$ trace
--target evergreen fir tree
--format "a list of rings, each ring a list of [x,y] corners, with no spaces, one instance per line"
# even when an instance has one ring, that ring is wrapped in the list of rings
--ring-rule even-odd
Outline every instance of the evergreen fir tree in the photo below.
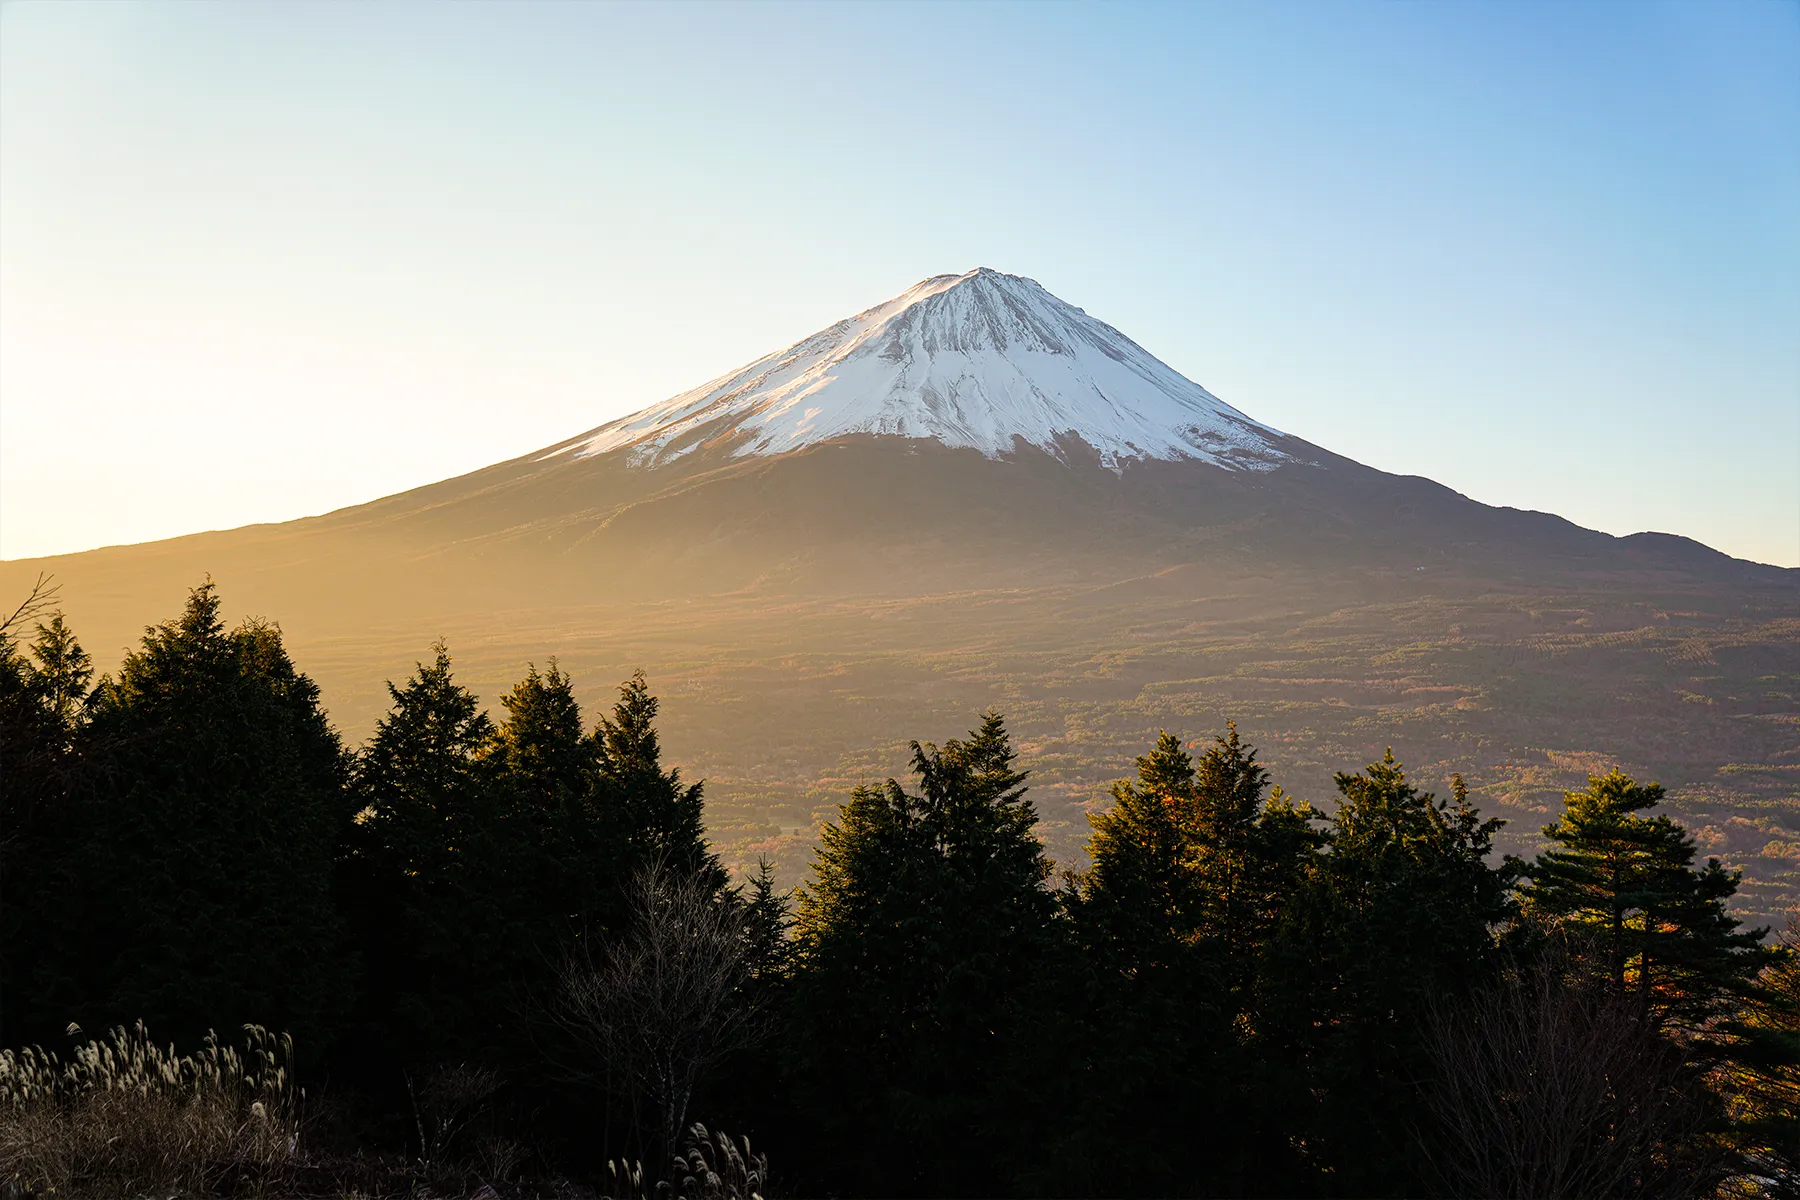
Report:
[[[704,833],[704,782],[683,784],[678,767],[662,770],[660,740],[654,725],[659,706],[640,671],[620,687],[620,696],[610,716],[602,716],[594,735],[596,764],[590,801],[612,858],[612,876],[621,883],[641,866],[656,859],[680,872],[699,875],[715,890],[725,887],[726,873],[708,846]]]
[[[1192,760],[1175,736],[1163,731],[1151,753],[1137,758],[1137,782],[1121,780],[1112,787],[1113,808],[1088,817],[1093,831],[1087,847],[1092,867],[1078,880],[1083,912],[1100,937],[1130,958],[1143,958],[1144,964],[1167,963],[1191,940],[1205,899],[1194,876],[1193,815],[1195,774]]]
[[[448,647],[439,641],[431,663],[421,663],[405,686],[388,685],[391,703],[357,766],[357,791],[363,806],[353,847],[351,907],[357,914],[368,974],[371,1030],[407,1063],[474,1055],[491,1044],[510,947],[503,903],[512,858],[503,823],[505,808],[496,761],[485,756],[495,729],[474,695],[455,682]]]
[[[584,735],[580,708],[573,695],[573,683],[552,658],[548,672],[541,674],[532,663],[526,676],[501,700],[507,715],[495,731],[493,750],[506,774],[519,787],[520,798],[545,814],[555,813],[584,789],[593,760],[593,747]]]
[[[517,946],[521,970],[536,975],[559,954],[560,943],[591,925],[604,925],[614,871],[591,798],[596,754],[596,742],[584,735],[581,710],[574,697],[572,680],[552,660],[549,671],[540,675],[535,665],[501,702],[507,715],[496,729],[487,753],[505,793],[504,814],[513,861],[495,865],[512,879],[507,893],[529,944]]]
[[[1362,774],[1337,774],[1338,806],[1329,819],[1326,852],[1318,858],[1310,879],[1284,913],[1259,986],[1265,1021],[1265,1047],[1278,1071],[1294,1071],[1300,1084],[1291,1091],[1307,1152],[1341,1194],[1379,1194],[1421,1187],[1409,1141],[1415,1115],[1413,1082],[1424,1068],[1417,1033],[1428,1006],[1452,1000],[1488,978],[1494,968],[1497,930],[1514,914],[1513,885],[1522,866],[1512,859],[1490,867],[1493,835],[1505,822],[1479,817],[1459,776],[1447,800],[1413,787],[1390,751]]]
[[[1046,884],[1051,867],[1032,828],[1036,819],[1001,716],[990,711],[969,737],[937,747],[912,743],[916,793],[896,782],[857,789],[823,833],[812,882],[801,892],[796,919],[798,966],[792,1065],[831,1168],[859,1187],[892,1193],[971,1194],[1003,1188],[1006,1151],[1030,1126],[1009,1086],[1027,1034],[1021,1018],[1053,943],[1054,900]]]
[[[47,1039],[68,1021],[56,1006],[73,1002],[81,994],[71,975],[93,949],[72,917],[79,900],[79,866],[75,856],[85,819],[77,804],[82,793],[81,760],[74,747],[85,725],[91,662],[58,612],[46,624],[38,624],[30,654],[23,653],[8,632],[0,629],[0,1046]]]
[[[1506,823],[1499,818],[1484,820],[1470,802],[1461,776],[1454,777],[1451,797],[1442,801],[1413,787],[1390,751],[1362,774],[1337,774],[1340,803],[1330,820],[1329,852],[1321,861],[1321,877],[1335,910],[1338,958],[1354,995],[1371,1002],[1370,1011],[1406,1011],[1415,1007],[1413,1000],[1434,985],[1452,990],[1484,976],[1494,944],[1494,929],[1513,912],[1512,884],[1522,869],[1515,859],[1490,868],[1493,835]]]
[[[1284,904],[1307,874],[1311,852],[1322,840],[1309,824],[1317,814],[1308,806],[1296,806],[1277,788],[1271,795],[1268,775],[1232,724],[1196,762],[1168,732],[1162,733],[1153,751],[1137,760],[1139,778],[1114,785],[1114,808],[1089,818],[1094,831],[1088,846],[1092,867],[1078,881],[1084,906],[1098,919],[1121,923],[1116,935],[1121,944],[1145,950],[1158,944],[1209,946],[1224,956],[1241,960],[1239,969],[1228,972],[1234,992],[1246,988],[1256,953]]]
[[[1150,1193],[1178,1188],[1199,1169],[1222,1191],[1243,1191],[1283,1167],[1247,1154],[1265,1088],[1248,1042],[1257,1027],[1253,990],[1263,945],[1286,902],[1302,882],[1320,837],[1309,827],[1313,811],[1269,792],[1268,776],[1232,725],[1197,761],[1166,731],[1150,753],[1137,759],[1138,779],[1115,784],[1113,808],[1091,817],[1090,870],[1073,878],[1072,909],[1088,963],[1094,971],[1092,1029],[1080,1038],[1079,1054],[1090,1058],[1093,1084],[1080,1099],[1086,1134],[1100,1142],[1088,1152],[1109,1165],[1092,1187],[1125,1184]],[[1178,1131],[1205,1128],[1217,1136],[1198,1142]]]
[[[1296,805],[1277,787],[1271,792],[1268,772],[1257,763],[1255,751],[1242,743],[1234,723],[1197,761],[1192,816],[1195,865],[1203,903],[1197,922],[1203,937],[1226,949],[1237,965],[1231,973],[1231,987],[1241,993],[1253,975],[1256,956],[1284,907],[1311,868],[1312,853],[1323,841],[1311,824],[1319,814],[1308,805]]]
[[[757,873],[748,879],[748,893],[744,896],[746,937],[750,944],[751,972],[760,985],[774,985],[785,979],[792,958],[789,931],[792,919],[787,895],[776,891],[773,869],[767,858],[759,860]]]
[[[70,746],[79,727],[85,719],[85,707],[93,674],[91,660],[65,622],[63,613],[53,613],[49,624],[37,624],[31,659],[22,662],[27,686],[36,692],[39,702],[62,733],[64,747]]]
[[[1800,917],[1790,916],[1787,926],[1777,938],[1753,996],[1712,1031],[1730,1039],[1730,1066],[1720,1075],[1734,1116],[1733,1140],[1742,1155],[1746,1172],[1763,1183],[1764,1194],[1786,1200],[1800,1197]]]
[[[66,1014],[92,1029],[142,1018],[161,1034],[181,1039],[255,1020],[323,1044],[343,1010],[350,980],[342,960],[332,885],[334,853],[351,811],[345,795],[345,755],[319,704],[318,688],[287,657],[278,628],[255,620],[226,631],[216,588],[210,581],[193,590],[182,616],[147,630],[141,648],[126,657],[117,678],[103,680],[91,704],[92,719],[78,740],[95,767],[80,866],[86,903],[80,905],[93,945],[108,947],[86,996]],[[72,692],[75,652],[59,642],[56,656]]]

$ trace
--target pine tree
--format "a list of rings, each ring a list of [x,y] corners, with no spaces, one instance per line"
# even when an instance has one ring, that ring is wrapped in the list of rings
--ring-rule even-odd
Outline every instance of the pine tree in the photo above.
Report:
[[[583,733],[581,710],[573,695],[573,683],[552,658],[548,671],[542,674],[530,663],[527,675],[501,700],[507,715],[495,731],[492,753],[497,754],[501,768],[519,788],[519,798],[546,814],[555,813],[583,790],[593,761],[593,748]]]
[[[539,975],[560,952],[560,944],[589,926],[606,924],[606,903],[617,881],[590,793],[594,784],[597,742],[584,734],[580,708],[574,697],[572,680],[552,660],[549,671],[540,675],[535,665],[501,702],[507,715],[496,729],[486,754],[502,789],[511,861],[495,866],[511,878],[507,896],[524,941],[517,947],[520,971]]]
[[[759,860],[757,873],[748,879],[748,893],[743,897],[746,937],[750,945],[749,961],[753,977],[762,987],[777,984],[786,978],[792,958],[789,931],[792,920],[788,896],[776,890],[773,869],[767,858]]]
[[[622,883],[643,865],[657,860],[677,871],[701,876],[715,891],[726,886],[726,873],[708,846],[704,833],[704,782],[683,785],[679,768],[662,769],[660,740],[654,725],[659,706],[640,671],[620,687],[620,696],[610,716],[602,716],[595,734],[597,767],[593,779],[591,802],[612,859],[613,877]]]
[[[110,952],[99,964],[97,987],[71,1015],[90,1028],[142,1018],[160,1033],[179,1038],[255,1020],[322,1044],[343,1010],[348,985],[332,891],[334,853],[351,812],[345,791],[345,755],[319,704],[318,686],[292,666],[276,626],[251,620],[227,632],[216,588],[210,581],[193,590],[181,617],[146,630],[141,649],[127,656],[116,678],[101,681],[79,742],[95,766],[81,864],[90,937]],[[65,675],[80,658],[60,642],[57,655]]]
[[[1586,791],[1566,793],[1563,815],[1542,832],[1558,848],[1542,852],[1529,870],[1531,886],[1523,893],[1526,912],[1544,926],[1592,939],[1605,955],[1611,984],[1618,992],[1635,994],[1657,1022],[1699,1032],[1714,1017],[1730,1010],[1753,990],[1755,977],[1771,957],[1760,941],[1766,930],[1741,930],[1724,905],[1736,891],[1742,873],[1726,871],[1715,858],[1694,870],[1695,839],[1666,815],[1638,815],[1662,802],[1664,790],[1657,784],[1641,785],[1617,770],[1591,779]]]
[[[1428,1007],[1453,1000],[1490,977],[1496,963],[1497,932],[1514,913],[1513,886],[1521,867],[1514,859],[1490,867],[1493,835],[1505,822],[1480,818],[1459,776],[1447,800],[1411,785],[1390,751],[1363,773],[1335,776],[1340,802],[1329,819],[1326,850],[1283,917],[1258,989],[1267,1025],[1265,1043],[1276,1069],[1295,1072],[1295,1118],[1312,1159],[1333,1174],[1332,1187],[1344,1194],[1374,1194],[1422,1186],[1408,1142],[1416,1115],[1414,1082],[1425,1068],[1418,1033]]]
[[[1232,725],[1196,762],[1175,737],[1164,731],[1150,753],[1137,759],[1137,779],[1115,784],[1113,808],[1091,817],[1090,870],[1074,877],[1070,900],[1078,934],[1092,970],[1090,1030],[1079,1038],[1077,1053],[1092,1062],[1085,1072],[1094,1082],[1081,1097],[1084,1131],[1104,1144],[1091,1153],[1110,1160],[1107,1177],[1093,1179],[1093,1187],[1124,1185],[1151,1192],[1175,1189],[1198,1168],[1228,1191],[1267,1177],[1271,1165],[1244,1161],[1260,1079],[1246,1039],[1257,1029],[1254,992],[1263,946],[1282,909],[1303,881],[1320,838],[1309,826],[1313,812],[1269,791],[1268,776]],[[1179,1132],[1199,1126],[1219,1137],[1199,1144]]]
[[[1024,1121],[1008,1081],[1027,1036],[1022,1017],[1053,940],[1054,900],[1046,884],[1051,867],[1033,830],[1035,816],[1001,716],[991,711],[967,738],[940,747],[911,744],[917,792],[890,780],[883,786],[858,788],[823,832],[812,881],[800,894],[796,920],[798,967],[792,1068],[835,1168],[864,1187],[921,1194],[930,1188],[975,1193],[1001,1186],[1000,1166]]]
[[[455,682],[449,650],[441,640],[404,686],[388,685],[392,705],[357,763],[356,784],[362,808],[353,845],[351,910],[357,914],[369,981],[367,1022],[402,1062],[474,1056],[490,1045],[511,949],[503,904],[512,859],[504,825],[505,805],[496,762],[483,754],[493,742],[494,728],[475,695]]]
[[[79,869],[75,854],[85,820],[77,805],[82,792],[81,759],[74,747],[85,725],[91,662],[58,612],[46,624],[38,624],[30,655],[22,653],[8,631],[0,630],[0,1046],[49,1037],[68,1021],[56,1006],[73,1002],[80,993],[71,976],[90,949],[71,919],[79,894]]]

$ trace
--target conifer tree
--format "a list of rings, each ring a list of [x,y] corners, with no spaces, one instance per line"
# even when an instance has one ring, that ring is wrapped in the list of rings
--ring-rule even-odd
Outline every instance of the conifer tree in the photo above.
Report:
[[[714,891],[725,887],[726,873],[708,846],[704,833],[704,782],[684,784],[678,768],[662,769],[660,740],[654,725],[659,706],[640,671],[620,686],[620,694],[610,716],[603,715],[594,734],[596,765],[591,796],[600,830],[612,856],[611,871],[621,884],[640,868],[656,860],[677,871],[702,877]]]
[[[1635,994],[1657,1022],[1696,1032],[1747,997],[1772,953],[1760,944],[1765,930],[1741,930],[1724,905],[1737,889],[1741,873],[1726,871],[1715,858],[1695,870],[1695,839],[1666,815],[1639,815],[1661,803],[1665,794],[1658,784],[1641,785],[1617,770],[1591,778],[1587,790],[1565,793],[1565,812],[1542,832],[1557,847],[1540,854],[1529,870],[1530,887],[1524,891],[1525,910],[1543,926],[1591,938],[1605,955],[1610,982],[1618,992]]]
[[[1257,763],[1255,750],[1242,744],[1234,722],[1196,762],[1194,822],[1197,872],[1202,882],[1203,908],[1199,916],[1204,936],[1229,949],[1244,964],[1254,963],[1254,951],[1264,943],[1281,911],[1310,869],[1312,852],[1323,842],[1310,823],[1319,814],[1308,805],[1296,805],[1277,787],[1271,792],[1268,772]],[[1233,971],[1233,988],[1247,987],[1247,972]]]
[[[1731,1039],[1731,1068],[1722,1074],[1736,1121],[1732,1134],[1749,1174],[1763,1181],[1767,1195],[1788,1198],[1800,1196],[1800,917],[1790,916],[1787,926],[1778,936],[1753,996],[1717,1029]]]
[[[1414,1081],[1425,1069],[1417,1033],[1428,1005],[1467,993],[1494,969],[1497,931],[1514,913],[1513,885],[1522,867],[1515,859],[1490,867],[1493,835],[1505,822],[1480,818],[1459,776],[1446,800],[1412,786],[1391,751],[1362,773],[1335,776],[1340,801],[1329,819],[1326,852],[1317,859],[1311,878],[1285,912],[1260,985],[1267,1050],[1281,1069],[1296,1071],[1304,1082],[1291,1093],[1310,1153],[1344,1194],[1373,1194],[1422,1186],[1407,1146],[1413,1116]],[[1301,1107],[1303,1097],[1317,1099],[1317,1106]]]
[[[1356,998],[1373,1012],[1410,1010],[1410,999],[1432,986],[1461,987],[1482,977],[1494,945],[1494,930],[1513,910],[1511,886],[1522,868],[1514,859],[1490,868],[1493,836],[1505,823],[1501,818],[1483,820],[1471,803],[1461,776],[1454,777],[1451,796],[1443,801],[1412,786],[1390,751],[1362,774],[1337,774],[1340,803],[1330,819],[1328,853],[1321,861],[1320,877],[1332,906],[1335,960]]]
[[[65,747],[73,742],[74,736],[85,717],[84,711],[93,674],[91,660],[67,625],[62,612],[55,612],[48,624],[37,624],[31,659],[23,662],[27,686],[36,691],[40,703],[61,732]]]
[[[471,692],[455,682],[449,650],[441,640],[404,686],[388,685],[391,703],[357,765],[357,793],[363,805],[353,846],[351,909],[357,913],[368,978],[371,1030],[409,1063],[472,1054],[489,1045],[510,946],[502,902],[510,864],[497,762],[483,754],[494,738],[494,727]]]
[[[526,944],[516,946],[521,967],[529,974],[540,974],[560,952],[560,943],[590,924],[605,924],[604,903],[617,883],[590,793],[594,785],[596,742],[584,734],[580,708],[574,697],[572,680],[553,661],[542,675],[535,667],[501,700],[507,716],[496,728],[486,755],[505,794],[503,807],[512,861],[494,866],[511,877],[506,899],[516,911]]]
[[[1196,762],[1166,730],[1150,753],[1137,759],[1138,779],[1114,785],[1114,808],[1091,817],[1090,870],[1078,880],[1084,905],[1099,920],[1122,923],[1115,935],[1123,946],[1147,949],[1161,943],[1208,946],[1244,963],[1244,970],[1230,972],[1233,990],[1247,986],[1249,967],[1282,907],[1306,875],[1310,853],[1321,840],[1308,823],[1317,815],[1309,806],[1295,806],[1278,788],[1270,795],[1268,775],[1232,724]]]
[[[117,678],[101,681],[79,741],[95,766],[80,865],[85,895],[82,909],[94,945],[107,947],[90,992],[69,1014],[91,1028],[142,1018],[161,1034],[180,1038],[256,1020],[322,1043],[343,1010],[349,980],[342,963],[332,884],[334,853],[351,811],[345,795],[345,756],[321,708],[317,686],[292,666],[276,626],[251,620],[227,632],[216,588],[210,581],[193,590],[181,617],[147,629],[141,648],[126,657]],[[79,659],[65,644],[57,652],[66,674]]]
[[[1138,781],[1119,780],[1112,788],[1113,808],[1088,817],[1093,831],[1087,846],[1092,866],[1078,881],[1085,916],[1102,928],[1096,933],[1128,955],[1166,963],[1190,938],[1205,900],[1194,876],[1193,822],[1190,811],[1194,801],[1195,775],[1192,760],[1176,737],[1164,731],[1150,753],[1137,759]]]
[[[583,733],[581,710],[573,695],[573,683],[552,658],[548,671],[540,674],[534,663],[529,665],[527,675],[501,700],[507,716],[495,730],[492,753],[498,756],[500,766],[519,789],[519,798],[546,814],[555,813],[584,789],[593,759],[593,748]]]
[[[77,998],[70,973],[91,950],[71,919],[78,894],[79,870],[74,855],[85,820],[77,806],[81,793],[81,759],[74,748],[84,726],[91,662],[58,612],[46,624],[38,624],[30,654],[23,654],[9,630],[0,629],[0,1046],[49,1036],[68,1021],[55,1007]]]
[[[789,933],[792,918],[787,895],[776,891],[773,868],[765,857],[759,861],[757,873],[748,879],[748,893],[744,895],[745,935],[750,947],[748,958],[751,972],[759,986],[769,987],[779,983],[786,978],[792,957]]]
[[[86,706],[93,672],[90,660],[59,612],[46,624],[38,624],[29,654],[23,653],[13,638],[0,631],[0,795],[6,796],[7,816],[0,845],[15,839],[35,822],[43,805],[66,802],[71,753],[87,719]]]
[[[1261,1074],[1252,1064],[1247,1035],[1255,1031],[1254,988],[1264,943],[1282,909],[1305,878],[1319,837],[1308,824],[1314,812],[1269,792],[1268,776],[1232,725],[1195,762],[1175,736],[1164,732],[1150,753],[1139,758],[1137,780],[1115,784],[1113,808],[1091,817],[1090,870],[1073,878],[1072,912],[1093,978],[1092,1028],[1078,1039],[1094,1083],[1079,1099],[1088,1131],[1107,1130],[1096,1153],[1110,1159],[1110,1180],[1150,1192],[1168,1191],[1199,1168],[1228,1190],[1267,1176],[1272,1165],[1245,1161]],[[1197,1127],[1218,1135],[1198,1142],[1180,1133]]]
[[[1025,1033],[1021,1017],[1051,946],[1054,900],[1046,884],[1051,865],[1032,829],[1035,819],[1002,718],[991,710],[968,738],[937,747],[912,743],[916,793],[891,780],[881,787],[859,787],[823,832],[812,882],[801,892],[796,919],[798,966],[792,1064],[832,1166],[862,1187],[917,1194],[929,1189],[993,1190],[1009,1136],[1023,1119],[1008,1090],[1008,1075]]]

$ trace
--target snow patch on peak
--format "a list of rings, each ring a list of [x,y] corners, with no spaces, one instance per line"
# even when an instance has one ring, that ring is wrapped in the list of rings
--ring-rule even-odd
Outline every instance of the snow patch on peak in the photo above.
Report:
[[[602,426],[551,453],[587,456],[629,447],[635,464],[656,465],[713,439],[728,438],[736,455],[772,455],[853,433],[930,439],[996,456],[1015,449],[1015,438],[1060,456],[1062,440],[1072,436],[1087,442],[1113,468],[1130,459],[1198,459],[1235,469],[1267,469],[1290,457],[1274,444],[1280,433],[1247,417],[1170,368],[1114,328],[1057,298],[1032,280],[983,267],[958,275],[934,275],[895,297],[701,387]]]

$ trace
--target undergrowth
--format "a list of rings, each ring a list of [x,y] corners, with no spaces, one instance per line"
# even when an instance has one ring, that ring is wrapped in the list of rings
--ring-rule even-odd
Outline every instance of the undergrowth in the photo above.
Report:
[[[300,1094],[292,1083],[292,1039],[247,1025],[243,1047],[222,1044],[210,1033],[200,1051],[184,1055],[153,1042],[142,1022],[77,1044],[65,1060],[39,1047],[0,1051],[0,1185],[10,1195],[57,1197],[199,1196],[225,1191],[266,1195],[298,1153]]]

